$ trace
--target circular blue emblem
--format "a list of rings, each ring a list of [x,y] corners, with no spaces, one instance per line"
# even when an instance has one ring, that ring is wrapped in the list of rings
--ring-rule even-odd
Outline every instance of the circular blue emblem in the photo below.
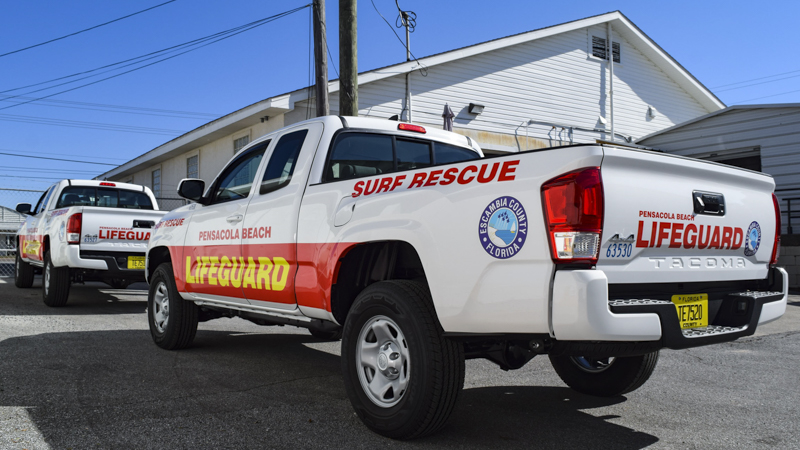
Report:
[[[759,247],[761,238],[761,232],[759,224],[754,220],[750,225],[747,231],[746,236],[745,242],[744,251],[745,256],[753,256],[757,251]]]
[[[518,200],[509,196],[503,196],[494,200],[484,209],[479,221],[479,237],[481,246],[491,256],[500,259],[507,259],[517,254],[524,244],[527,234],[527,216],[524,208]]]

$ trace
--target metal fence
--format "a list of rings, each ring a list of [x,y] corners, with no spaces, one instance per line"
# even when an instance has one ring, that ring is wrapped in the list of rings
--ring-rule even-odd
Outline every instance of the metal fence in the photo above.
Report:
[[[181,198],[166,198],[160,197],[162,198],[157,198],[158,205],[160,210],[169,211],[183,206],[189,203],[189,201],[185,199]]]
[[[16,234],[21,225],[25,222],[26,216],[17,212],[15,208],[18,203],[29,203],[35,206],[44,191],[10,189],[0,188],[0,277],[11,277],[14,273],[14,267],[16,252]]]

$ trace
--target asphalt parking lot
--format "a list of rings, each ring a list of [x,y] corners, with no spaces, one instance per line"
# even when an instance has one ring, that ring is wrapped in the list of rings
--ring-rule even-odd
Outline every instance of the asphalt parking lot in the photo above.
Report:
[[[55,309],[43,305],[38,278],[31,290],[15,289],[12,279],[0,278],[0,449],[179,448],[345,448],[403,447],[424,448],[703,448],[800,448],[800,296],[793,296],[784,318],[760,328],[756,335],[731,343],[680,351],[663,350],[654,375],[642,388],[621,398],[603,399],[582,395],[568,389],[555,374],[546,357],[537,357],[521,370],[504,372],[485,360],[468,361],[465,388],[448,426],[437,435],[409,442],[395,442],[369,432],[356,417],[347,399],[340,374],[339,344],[319,341],[303,330],[291,327],[261,327],[239,319],[221,319],[201,324],[193,348],[173,353],[159,349],[151,341],[146,318],[146,284],[136,284],[125,290],[115,290],[98,283],[74,286],[67,307]]]

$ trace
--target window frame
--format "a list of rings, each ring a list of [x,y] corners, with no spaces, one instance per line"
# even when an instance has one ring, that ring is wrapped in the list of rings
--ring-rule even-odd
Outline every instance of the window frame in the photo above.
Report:
[[[233,167],[243,158],[259,149],[263,148],[262,161],[260,162],[253,180],[253,185],[261,172],[261,166],[263,163],[263,159],[273,140],[274,139],[270,138],[265,140],[249,144],[239,152],[236,155],[219,173],[210,186],[204,196],[207,200],[206,206],[216,205],[250,198],[254,187],[251,185],[251,189],[246,198],[240,199],[231,199],[219,202],[215,201],[216,191],[228,172]]]
[[[159,165],[158,167],[155,167],[150,170],[151,179],[150,180],[151,188],[154,197],[158,200],[161,198],[162,190],[163,183],[162,182],[163,177],[162,166]],[[154,175],[157,170],[159,175],[158,178],[159,182],[157,191],[155,185]]]
[[[608,62],[609,60],[605,57],[601,58],[594,55],[593,37],[594,38],[602,39],[606,44],[606,50],[608,47],[608,40],[606,36],[601,36],[595,35],[590,30],[587,34],[587,51],[588,59],[600,62]],[[622,66],[622,41],[614,41],[612,38],[612,59],[613,57],[613,47],[615,43],[619,48],[619,61],[615,61],[613,62],[615,66]]]
[[[232,143],[233,155],[237,155],[248,148],[248,146],[254,142],[251,136],[251,132],[249,130],[248,132],[232,139]],[[236,146],[236,142],[247,137],[247,142],[243,145],[237,150]]]
[[[189,178],[199,179],[200,165],[200,157],[199,153],[195,153],[195,154],[188,156],[186,156],[186,177]],[[189,175],[189,160],[193,158],[196,158],[196,176],[193,177]]]
[[[320,182],[312,185],[340,182],[390,174],[420,170],[424,170],[439,166],[458,164],[464,162],[482,159],[480,154],[470,147],[463,147],[447,142],[441,142],[441,144],[445,144],[465,149],[475,154],[475,159],[456,162],[438,163],[435,158],[435,147],[438,141],[431,139],[427,139],[399,134],[391,131],[355,128],[346,128],[337,131],[332,138],[328,147],[323,168]],[[327,175],[331,160],[334,147],[340,135],[347,133],[354,133],[392,136],[393,171],[384,173],[344,179],[327,179]],[[398,170],[396,142],[397,138],[404,140],[419,141],[428,143],[431,160],[431,165],[426,167],[410,169]]]
[[[258,195],[265,195],[283,188],[289,185],[292,181],[294,172],[307,139],[311,131],[311,128],[301,128],[297,129],[288,130],[279,136],[274,137],[267,140],[268,146],[270,142],[274,140],[275,144],[272,148],[264,166],[263,174],[261,172],[261,180],[258,185]],[[272,162],[276,150],[282,139],[287,136],[299,132],[306,132],[298,151],[289,177],[285,180],[272,186],[264,186],[265,179],[263,179],[267,172],[270,162]]]

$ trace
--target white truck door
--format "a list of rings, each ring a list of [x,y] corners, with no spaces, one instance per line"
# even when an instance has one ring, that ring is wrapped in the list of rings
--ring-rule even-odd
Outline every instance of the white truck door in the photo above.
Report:
[[[241,247],[244,215],[253,190],[253,183],[261,161],[269,142],[265,142],[242,152],[222,171],[209,189],[210,203],[206,205],[197,205],[188,226],[183,259],[176,269],[176,276],[184,278],[186,290],[195,298],[227,301],[237,303],[246,303],[241,286],[248,281],[248,272],[253,270],[242,256]]]
[[[284,310],[297,308],[295,292],[295,278],[297,271],[297,253],[296,236],[299,211],[311,164],[323,130],[322,123],[312,123],[290,129],[275,138],[275,144],[270,151],[264,174],[247,209],[243,229],[242,248],[244,259],[258,267],[254,272],[255,279],[243,285],[245,295],[251,304]]]
[[[22,226],[20,234],[20,245],[21,257],[23,260],[41,263],[44,257],[44,248],[45,224],[50,215],[47,211],[47,205],[58,185],[54,185],[49,188],[40,198],[32,211],[32,215],[28,216],[25,222]]]

